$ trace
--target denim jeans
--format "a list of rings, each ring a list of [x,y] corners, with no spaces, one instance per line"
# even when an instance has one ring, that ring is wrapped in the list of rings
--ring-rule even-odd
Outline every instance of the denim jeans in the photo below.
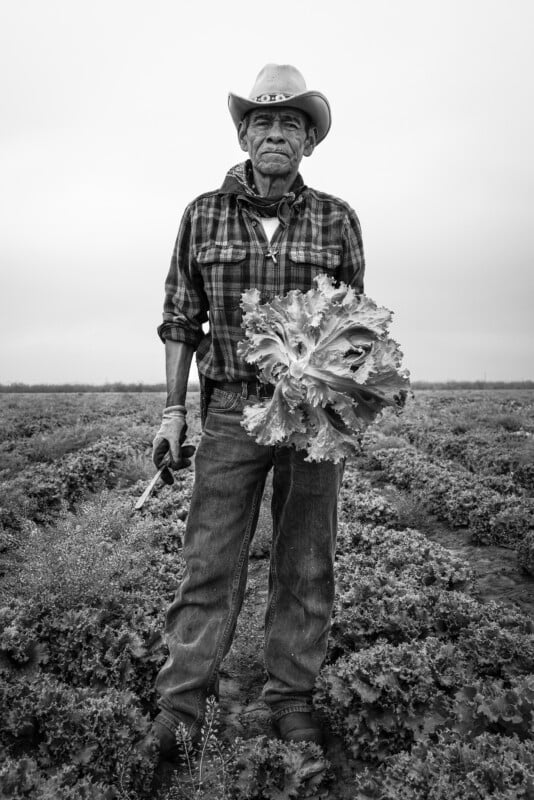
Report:
[[[258,445],[240,424],[246,397],[217,389],[213,391],[204,429],[195,459],[195,481],[183,545],[186,568],[184,578],[168,611],[165,630],[169,656],[156,681],[162,718],[172,728],[183,721],[194,737],[200,731],[207,695],[218,693],[218,669],[231,644],[246,586],[249,548],[256,526],[267,473],[273,468],[272,516],[273,529],[265,629],[264,659],[268,678],[262,695],[276,719],[291,711],[308,711],[311,707],[311,691],[325,656],[334,596],[333,567],[337,528],[337,500],[343,472],[343,464],[305,462],[305,453],[290,447]]]

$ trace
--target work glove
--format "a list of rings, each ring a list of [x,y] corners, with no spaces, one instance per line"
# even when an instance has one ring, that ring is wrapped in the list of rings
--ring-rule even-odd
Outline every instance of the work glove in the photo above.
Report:
[[[195,447],[191,445],[183,446],[186,436],[187,429],[186,418],[186,410],[184,406],[177,405],[167,407],[163,413],[161,425],[153,441],[153,462],[158,469],[165,465],[161,478],[166,484],[172,484],[174,479],[170,470],[177,470],[190,466],[190,460],[195,451]]]

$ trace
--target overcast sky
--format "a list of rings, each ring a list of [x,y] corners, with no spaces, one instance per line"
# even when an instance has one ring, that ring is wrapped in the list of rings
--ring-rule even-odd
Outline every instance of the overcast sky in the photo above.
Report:
[[[163,346],[154,332],[161,319],[163,285],[183,208],[196,195],[219,186],[228,167],[243,159],[227,107],[227,91],[248,95],[258,72],[266,62],[293,63],[303,72],[309,88],[323,91],[332,103],[333,123],[329,136],[300,167],[306,183],[344,198],[356,209],[362,225],[367,262],[366,293],[396,313],[392,333],[401,344],[413,379],[533,379],[534,163],[534,3],[530,0],[271,0],[267,2],[150,0],[3,0],[0,27],[0,265],[0,382],[47,382],[162,381],[164,376]]]

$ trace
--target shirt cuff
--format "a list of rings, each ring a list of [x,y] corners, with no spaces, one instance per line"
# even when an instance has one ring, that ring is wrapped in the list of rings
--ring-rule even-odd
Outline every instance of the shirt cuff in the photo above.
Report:
[[[173,322],[163,322],[157,329],[158,337],[164,342],[167,340],[184,343],[190,345],[196,350],[203,336],[202,330],[198,331],[198,332],[187,329]]]

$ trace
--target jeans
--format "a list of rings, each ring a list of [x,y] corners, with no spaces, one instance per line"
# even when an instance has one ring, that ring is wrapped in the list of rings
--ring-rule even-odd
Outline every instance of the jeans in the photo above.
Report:
[[[344,466],[327,461],[317,463],[305,462],[305,452],[290,447],[258,445],[240,424],[246,397],[217,389],[213,390],[203,433],[195,458],[195,481],[184,539],[183,554],[186,564],[185,576],[167,613],[165,637],[170,654],[157,679],[156,687],[160,696],[160,717],[171,729],[183,721],[193,737],[200,732],[207,696],[218,694],[218,669],[231,644],[246,586],[249,548],[256,526],[266,476],[273,467],[273,491],[272,504],[273,534],[265,625],[264,658],[268,678],[262,695],[276,719],[291,711],[310,711],[311,691],[325,656],[334,596],[333,568],[337,528],[337,500]]]

